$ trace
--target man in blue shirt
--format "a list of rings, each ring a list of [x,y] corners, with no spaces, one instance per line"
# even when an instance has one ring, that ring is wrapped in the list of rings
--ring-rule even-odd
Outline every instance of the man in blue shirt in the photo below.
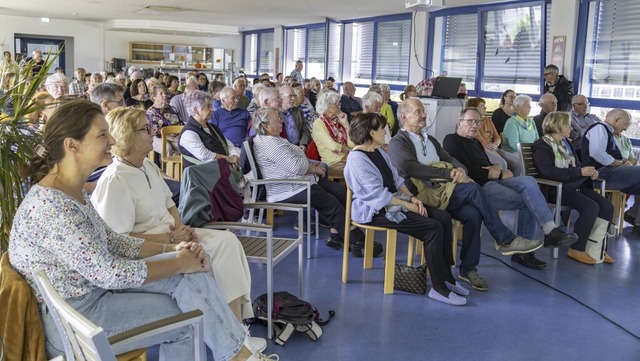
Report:
[[[251,119],[249,112],[245,109],[238,108],[238,93],[231,87],[225,87],[220,93],[220,97],[222,106],[213,113],[210,123],[218,126],[226,138],[230,141],[237,147],[241,147],[243,142],[247,136],[247,129]]]

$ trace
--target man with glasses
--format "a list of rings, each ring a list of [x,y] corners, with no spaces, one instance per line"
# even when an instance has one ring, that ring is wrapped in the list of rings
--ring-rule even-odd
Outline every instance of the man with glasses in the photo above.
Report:
[[[443,142],[443,147],[447,151],[468,169],[470,177],[483,188],[495,209],[502,210],[518,210],[518,219],[517,232],[519,236],[528,239],[534,239],[540,227],[544,229],[544,247],[556,247],[570,244],[576,241],[578,236],[574,233],[568,234],[555,224],[552,214],[542,193],[535,179],[529,176],[514,176],[512,172],[490,162],[482,145],[476,138],[480,128],[481,116],[476,108],[466,108],[461,113],[456,128],[456,133],[447,135]],[[544,268],[546,263],[536,258],[532,252],[535,248],[529,253],[513,254],[512,260],[530,268]]]
[[[559,75],[559,68],[553,64],[549,64],[544,69],[544,76],[545,82],[543,94],[548,93],[552,93],[556,98],[558,102],[557,111],[570,111],[570,105],[574,93],[572,83],[562,75]]]
[[[589,100],[583,95],[579,94],[574,96],[572,100],[571,123],[571,129],[570,137],[572,140],[572,145],[577,154],[580,154],[580,150],[582,146],[582,139],[587,129],[594,124],[601,122],[601,119],[597,116],[588,112],[589,106]]]
[[[299,146],[302,150],[306,152],[306,149],[311,139],[310,129],[306,126],[306,122],[303,111],[295,105],[296,94],[291,86],[285,85],[280,88],[281,107],[280,109],[282,113],[284,122],[283,127],[283,132],[286,132],[285,136],[289,141],[291,143]]]
[[[480,231],[483,221],[491,234],[501,246],[502,254],[507,255],[532,251],[541,247],[543,242],[518,237],[503,224],[482,188],[468,178],[466,167],[443,149],[435,138],[425,133],[426,115],[423,104],[416,99],[408,99],[399,104],[398,113],[402,128],[389,142],[389,154],[392,164],[398,171],[399,175],[407,179],[406,185],[429,207],[449,212],[453,218],[462,222],[464,226],[463,231],[462,249],[460,254],[459,279],[468,283],[476,290],[485,291],[489,289],[488,283],[478,275],[477,268],[480,259],[481,239]],[[470,123],[472,127],[479,128],[482,119],[477,112],[476,118],[464,120],[464,124]],[[428,209],[429,217],[438,216],[438,212]]]
[[[90,100],[94,103],[100,105],[104,114],[105,114],[114,109],[125,105],[125,101],[123,95],[125,89],[121,85],[110,83],[103,83],[94,87],[90,92]]]

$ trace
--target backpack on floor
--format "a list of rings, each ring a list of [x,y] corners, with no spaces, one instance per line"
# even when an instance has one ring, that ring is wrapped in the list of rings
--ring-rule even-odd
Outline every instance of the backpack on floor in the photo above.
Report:
[[[320,319],[320,314],[317,308],[311,304],[285,291],[273,293],[273,319],[275,335],[275,342],[280,345],[284,345],[292,334],[296,331],[306,334],[311,340],[315,341],[321,337],[323,333],[322,326],[328,324],[331,318],[335,316],[335,311],[329,310],[329,319],[325,320]],[[255,318],[266,323],[268,318],[267,311],[267,293],[257,297],[253,304]]]

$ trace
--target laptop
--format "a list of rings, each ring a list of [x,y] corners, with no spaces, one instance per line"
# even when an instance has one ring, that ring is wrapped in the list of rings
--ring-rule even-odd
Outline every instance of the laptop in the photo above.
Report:
[[[450,99],[457,98],[458,89],[462,81],[462,78],[454,77],[436,77],[434,80],[431,96],[433,98]]]

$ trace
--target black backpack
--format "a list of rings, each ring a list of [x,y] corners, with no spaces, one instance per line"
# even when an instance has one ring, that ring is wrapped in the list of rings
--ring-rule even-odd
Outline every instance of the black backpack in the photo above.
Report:
[[[320,314],[316,307],[309,303],[285,291],[273,293],[273,317],[275,336],[275,342],[280,345],[284,345],[294,331],[305,333],[311,340],[315,341],[322,336],[323,331],[321,326],[328,324],[331,318],[335,316],[335,311],[329,310],[329,318],[325,320],[320,319]],[[266,323],[268,318],[267,311],[267,293],[257,297],[253,304],[255,318]]]

